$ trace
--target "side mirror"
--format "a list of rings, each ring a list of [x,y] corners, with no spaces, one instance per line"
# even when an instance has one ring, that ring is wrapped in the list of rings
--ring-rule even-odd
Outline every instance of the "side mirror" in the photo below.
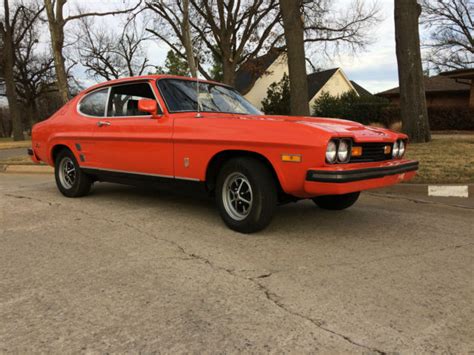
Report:
[[[152,118],[158,118],[158,108],[157,103],[155,100],[149,99],[140,99],[138,102],[138,109],[140,112],[144,112],[148,113],[152,115]]]

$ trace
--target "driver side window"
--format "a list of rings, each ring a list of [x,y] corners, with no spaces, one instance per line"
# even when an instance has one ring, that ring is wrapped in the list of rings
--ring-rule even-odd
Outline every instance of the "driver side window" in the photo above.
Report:
[[[138,110],[138,101],[142,99],[149,99],[156,100],[155,96],[149,83],[135,83],[131,84],[112,86],[110,96],[108,107],[108,117],[120,117],[143,116],[149,116],[149,114]]]

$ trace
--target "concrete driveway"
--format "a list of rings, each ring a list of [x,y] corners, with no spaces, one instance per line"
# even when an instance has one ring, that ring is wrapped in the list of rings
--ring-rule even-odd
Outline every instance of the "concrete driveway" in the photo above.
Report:
[[[273,223],[265,232],[250,236],[240,235],[229,230],[222,224],[212,201],[199,197],[106,184],[97,184],[90,196],[80,199],[66,199],[57,192],[51,175],[0,175],[0,352],[87,352],[234,353],[238,352],[337,353],[466,353],[474,350],[474,209],[459,202],[448,205],[435,199],[424,203],[401,196],[383,196],[365,192],[354,208],[341,212],[320,211],[310,201],[280,207]]]

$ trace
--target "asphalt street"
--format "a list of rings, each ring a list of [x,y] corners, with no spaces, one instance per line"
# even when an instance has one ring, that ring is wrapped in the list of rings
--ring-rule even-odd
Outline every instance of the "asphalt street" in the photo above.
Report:
[[[320,210],[309,201],[281,206],[269,228],[255,235],[241,235],[227,229],[220,219],[213,201],[201,196],[108,184],[95,184],[92,195],[79,199],[66,199],[56,189],[52,175],[24,175],[0,174],[0,353],[50,352],[63,353],[157,352],[162,353],[360,353],[466,353],[474,351],[474,207],[461,199],[420,199],[408,196],[365,193],[353,208],[339,212]]]

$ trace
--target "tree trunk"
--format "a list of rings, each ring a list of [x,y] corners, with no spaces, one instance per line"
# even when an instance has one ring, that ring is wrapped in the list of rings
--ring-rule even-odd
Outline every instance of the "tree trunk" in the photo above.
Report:
[[[60,96],[64,104],[68,102],[70,98],[68,87],[67,73],[65,67],[65,62],[62,51],[64,42],[64,36],[63,29],[55,24],[51,25],[50,23],[50,28],[52,44],[53,55],[55,64],[55,68],[57,81],[57,85]]]
[[[400,105],[403,128],[413,142],[427,142],[431,140],[426,102],[423,72],[421,58],[419,34],[419,17],[421,13],[421,7],[416,0],[395,0],[395,21],[396,49],[398,65],[400,92]]]
[[[11,119],[12,128],[13,136],[14,141],[19,141],[24,140],[23,127],[22,128],[21,116],[19,110],[19,106],[17,101],[15,84],[14,83],[13,75],[8,74],[8,64],[5,67],[5,77],[6,93],[8,101],[9,108],[9,112]]]
[[[183,0],[183,20],[182,24],[183,42],[185,49],[188,64],[190,71],[192,77],[197,77],[197,66],[195,61],[193,44],[192,43],[190,27],[189,18],[189,0]]]
[[[13,33],[10,22],[9,15],[9,7],[8,0],[4,0],[5,20],[4,26],[0,26],[0,32],[3,38],[3,66],[6,92],[9,108],[9,112],[11,119],[13,135],[13,139],[16,141],[24,140],[23,129],[17,99],[16,88],[14,78],[14,62]]]
[[[224,57],[222,58],[223,62],[223,68],[222,66],[223,72],[223,83],[228,84],[226,85],[234,86],[235,82],[235,70],[236,70],[235,66],[233,62],[227,58]]]
[[[35,122],[34,121],[35,110],[34,108],[35,104],[33,98],[27,98],[25,103],[24,104],[24,111],[27,119],[22,121],[27,122],[27,127],[25,127],[25,129],[31,136],[31,133],[32,127]]]
[[[65,67],[65,61],[62,53],[64,44],[64,20],[62,16],[62,8],[65,2],[64,0],[56,0],[56,3],[52,3],[51,0],[45,0],[45,4],[51,38],[53,56],[55,65],[56,77],[58,90],[63,104],[67,103],[70,97],[68,87],[67,75]],[[56,5],[57,11],[61,12],[60,14],[54,12],[53,5]]]
[[[39,113],[37,101],[38,100],[34,99],[32,101],[32,115],[31,120],[32,126],[39,121]]]
[[[304,40],[304,25],[301,10],[301,0],[280,0],[280,7],[283,20],[285,37],[286,41],[288,60],[290,87],[290,110],[292,115],[297,116],[309,115],[309,104],[306,66]]]

